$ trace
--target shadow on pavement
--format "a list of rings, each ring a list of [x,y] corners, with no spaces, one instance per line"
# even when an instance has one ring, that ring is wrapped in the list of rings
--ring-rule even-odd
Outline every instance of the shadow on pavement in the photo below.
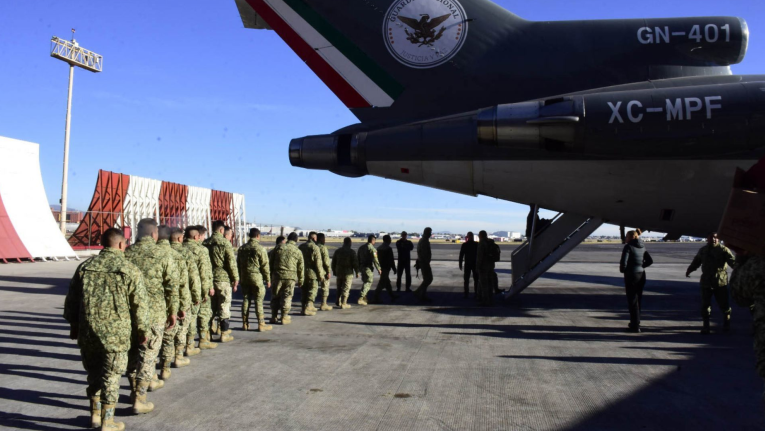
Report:
[[[0,410],[0,426],[22,429],[43,431],[60,430],[68,430],[72,427],[84,427],[89,421],[89,416],[84,415],[74,418],[53,418],[30,416],[17,413],[7,413]],[[66,427],[55,426],[53,425],[65,425]]]

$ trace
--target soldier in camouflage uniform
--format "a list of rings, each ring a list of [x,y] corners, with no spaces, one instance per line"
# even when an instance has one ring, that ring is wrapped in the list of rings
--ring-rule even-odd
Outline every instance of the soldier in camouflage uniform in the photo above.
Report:
[[[296,233],[293,232],[289,234],[287,243],[278,245],[274,248],[272,261],[274,273],[271,305],[272,315],[271,323],[279,323],[278,314],[281,309],[281,324],[285,325],[291,323],[291,318],[289,315],[295,284],[302,285],[304,281],[304,263],[302,254],[296,245],[298,237]]]
[[[302,303],[301,315],[306,316],[312,316],[316,314],[316,309],[314,305],[315,298],[318,291],[319,284],[319,280],[324,279],[326,275],[324,270],[323,261],[320,248],[316,244],[317,236],[317,232],[310,232],[308,240],[298,247],[303,257],[305,274],[304,278],[305,282],[301,286],[301,305]]]
[[[691,273],[701,267],[702,271],[701,280],[701,312],[703,323],[702,334],[710,334],[711,299],[714,295],[718,305],[724,316],[724,331],[728,331],[730,327],[731,310],[728,293],[728,278],[727,269],[728,265],[733,266],[736,259],[729,249],[720,243],[716,233],[711,233],[707,239],[707,245],[701,248],[686,271],[686,277],[690,277]]]
[[[212,299],[215,293],[213,283],[212,267],[210,260],[209,252],[203,243],[207,230],[204,226],[198,225],[187,229],[184,245],[194,257],[200,277],[202,295],[197,320],[197,327],[199,335],[199,349],[204,350],[217,348],[217,344],[211,342],[210,332],[210,323],[212,319]],[[193,336],[191,339],[191,345],[193,348]],[[198,235],[194,236],[194,231],[198,232]]]
[[[383,243],[377,250],[378,256],[382,271],[382,273],[376,289],[373,294],[369,299],[369,303],[381,303],[381,293],[383,289],[387,290],[393,302],[398,298],[393,292],[392,285],[390,279],[390,271],[396,274],[395,260],[392,247],[391,246],[391,239],[390,235],[385,235],[383,238]]]
[[[238,280],[238,272],[236,266],[236,259],[231,242],[224,237],[225,227],[223,221],[217,221],[213,223],[213,234],[207,245],[209,251],[213,272],[213,277],[215,292],[217,299],[218,308],[217,312],[220,319],[220,325],[221,333],[220,342],[228,342],[234,339],[231,335],[230,322],[230,311],[232,296],[232,291],[237,292]],[[216,313],[215,308],[212,312]]]
[[[77,339],[81,352],[83,365],[87,373],[87,393],[91,403],[91,426],[109,430],[124,429],[124,424],[114,421],[115,406],[117,402],[121,376],[127,369],[128,353],[131,343],[131,333],[138,344],[145,344],[151,323],[148,298],[140,270],[124,258],[125,239],[118,229],[110,228],[102,234],[101,243],[104,247],[100,253],[79,265],[71,281],[65,301],[64,316],[71,326],[70,339]]]
[[[201,300],[201,282],[194,258],[183,245],[184,230],[178,228],[172,228],[170,243],[172,249],[176,252],[183,258],[181,274],[186,274],[186,288],[187,292],[180,291],[181,303],[182,305],[184,295],[187,295],[188,306],[185,308],[181,305],[185,317],[179,323],[179,329],[176,334],[174,341],[175,356],[172,366],[178,368],[188,365],[191,361],[184,358],[184,352],[187,346],[187,337],[191,326],[195,326],[199,303]]]
[[[359,265],[363,284],[361,290],[361,295],[358,301],[358,305],[367,305],[367,295],[373,283],[373,272],[376,268],[378,275],[382,273],[378,259],[377,252],[374,246],[376,239],[374,235],[370,234],[368,237],[368,242],[360,247],[357,252]]]
[[[201,350],[194,346],[194,340],[197,333],[197,323],[199,311],[202,299],[207,294],[201,290],[203,289],[196,258],[191,249],[186,245],[187,241],[191,240],[198,237],[199,233],[192,225],[186,229],[185,233],[181,230],[182,235],[180,242],[176,242],[175,230],[171,244],[173,249],[184,255],[189,273],[189,286],[192,302],[191,307],[185,318],[185,322],[188,327],[185,333],[176,337],[176,351],[179,349],[188,356],[193,356],[199,354]]]
[[[337,306],[343,309],[352,308],[347,302],[350,293],[354,276],[359,278],[359,265],[357,256],[352,247],[352,241],[350,237],[346,237],[343,242],[343,246],[337,249],[333,255],[331,265],[332,274],[334,272],[337,282]]]
[[[433,275],[431,267],[431,261],[432,257],[429,239],[432,233],[432,229],[428,227],[424,229],[422,237],[418,242],[417,247],[417,261],[423,276],[423,280],[420,286],[414,292],[415,297],[421,301],[427,301],[431,300],[427,296],[427,289],[433,280]]]
[[[171,373],[170,369],[174,359],[177,355],[175,349],[175,340],[180,330],[186,332],[187,328],[184,325],[186,314],[190,309],[191,305],[191,298],[188,283],[188,270],[185,259],[182,255],[172,248],[170,241],[172,233],[172,228],[166,225],[161,225],[158,229],[158,234],[157,247],[165,253],[171,254],[178,272],[178,284],[179,300],[178,304],[177,323],[173,328],[165,328],[162,341],[162,347],[160,353],[160,379],[165,380],[169,379]],[[180,361],[177,361],[176,367],[183,367],[191,362],[187,359],[183,358],[183,352],[180,350]]]
[[[254,228],[249,231],[249,242],[239,248],[237,255],[237,264],[243,297],[242,312],[243,330],[249,330],[249,308],[251,301],[255,301],[256,317],[258,322],[257,331],[262,332],[271,330],[272,326],[266,324],[263,308],[263,302],[267,288],[271,288],[271,283],[269,259],[266,250],[259,242],[261,233],[259,229]]]
[[[275,278],[274,265],[274,254],[277,247],[283,244],[285,240],[285,236],[278,236],[275,242],[275,247],[268,251],[269,269],[272,282]],[[272,293],[272,299],[273,297],[273,291]]]
[[[325,277],[319,280],[319,286],[322,299],[322,303],[320,307],[320,311],[328,311],[333,309],[333,307],[327,303],[330,291],[331,265],[331,260],[326,246],[325,245],[325,236],[322,232],[317,235],[317,244],[321,252],[323,268],[325,272]]]
[[[754,348],[756,355],[756,368],[760,377],[765,379],[765,254],[752,254],[748,252],[743,252],[737,256],[736,263],[730,280],[731,294],[738,305],[745,307],[753,307],[754,342]],[[762,398],[765,402],[765,392]]]
[[[128,374],[133,390],[131,397],[134,401],[134,413],[147,413],[153,410],[153,405],[146,402],[146,392],[159,389],[164,386],[163,382],[157,379],[155,372],[155,362],[160,350],[165,329],[172,329],[176,324],[179,302],[178,284],[179,276],[177,267],[170,249],[160,249],[156,243],[158,232],[156,220],[146,218],[140,221],[137,230],[137,242],[126,249],[124,256],[141,270],[149,299],[151,318],[151,325],[147,334],[148,342],[142,346],[134,343],[129,353]]]

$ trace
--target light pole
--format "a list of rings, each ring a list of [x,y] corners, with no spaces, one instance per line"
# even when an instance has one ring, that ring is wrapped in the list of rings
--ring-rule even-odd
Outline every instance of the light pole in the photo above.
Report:
[[[69,73],[67,107],[66,116],[63,169],[62,190],[60,203],[61,207],[60,212],[60,226],[62,234],[66,234],[67,185],[71,113],[72,93],[74,71],[74,67],[77,66],[92,72],[101,72],[103,65],[103,57],[93,52],[80,47],[74,38],[75,29],[72,29],[72,38],[70,42],[55,36],[51,39],[51,56],[69,63]]]

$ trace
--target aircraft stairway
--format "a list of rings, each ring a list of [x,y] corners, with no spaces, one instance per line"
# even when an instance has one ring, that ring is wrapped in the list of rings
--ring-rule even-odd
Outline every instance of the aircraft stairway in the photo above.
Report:
[[[512,253],[511,257],[512,271],[512,285],[506,293],[506,298],[510,298],[520,293],[595,231],[605,222],[601,219],[570,213],[559,213],[548,225],[538,231]],[[536,231],[536,220],[532,227],[532,232]]]

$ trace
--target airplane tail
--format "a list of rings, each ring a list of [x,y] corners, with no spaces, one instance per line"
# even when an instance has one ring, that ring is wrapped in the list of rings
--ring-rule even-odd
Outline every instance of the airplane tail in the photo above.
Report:
[[[508,103],[631,82],[682,76],[730,74],[728,66],[743,59],[748,38],[745,22],[736,18],[684,18],[660,20],[632,20],[545,22],[526,21],[488,0],[235,0],[245,27],[274,30],[365,125],[382,125],[456,113],[501,103]],[[694,29],[700,29],[700,40],[688,39]]]

